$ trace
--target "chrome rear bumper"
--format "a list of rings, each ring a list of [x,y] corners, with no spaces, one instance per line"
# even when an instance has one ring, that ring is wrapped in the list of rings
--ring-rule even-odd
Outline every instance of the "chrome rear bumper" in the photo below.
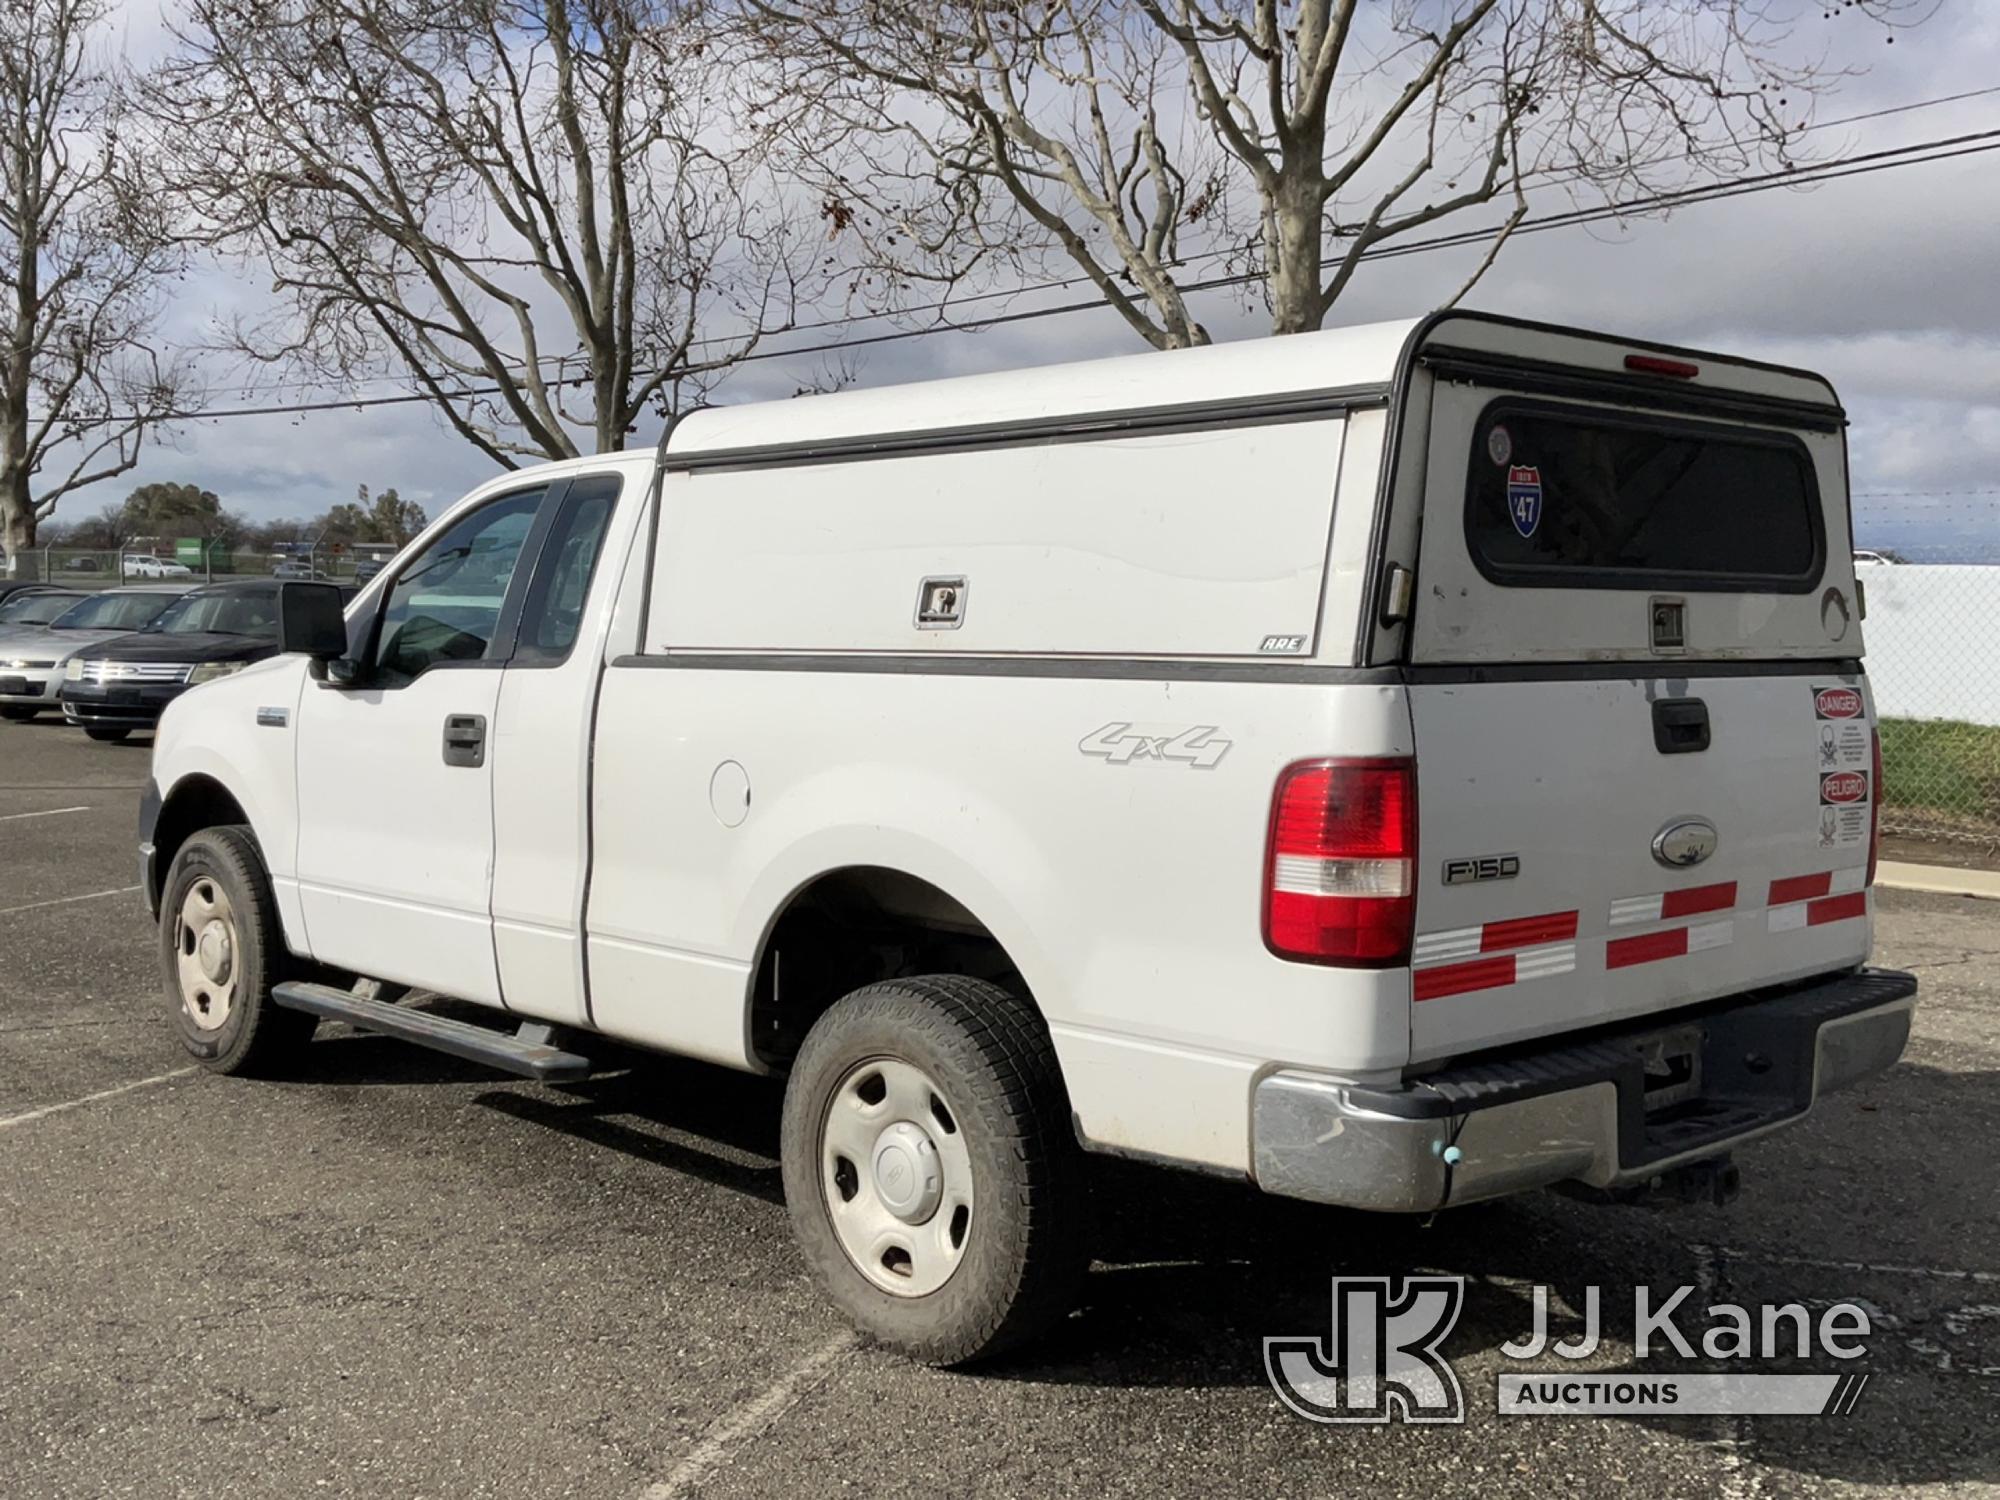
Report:
[[[1916,985],[1913,976],[1888,970],[1863,970],[1539,1050],[1516,1049],[1411,1080],[1400,1088],[1367,1087],[1304,1072],[1274,1072],[1256,1084],[1253,1106],[1253,1172],[1260,1187],[1273,1194],[1378,1211],[1428,1211],[1570,1180],[1602,1188],[1641,1184],[1681,1164],[1718,1155],[1804,1117],[1819,1096],[1885,1070],[1900,1057],[1909,1035]],[[1649,1099],[1647,1063],[1670,1051],[1698,1058],[1697,1086],[1664,1108]]]

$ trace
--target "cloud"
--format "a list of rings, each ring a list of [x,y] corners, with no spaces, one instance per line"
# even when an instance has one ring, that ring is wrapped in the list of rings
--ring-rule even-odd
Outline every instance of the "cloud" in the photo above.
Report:
[[[1886,171],[1802,191],[1774,192],[1687,208],[1670,217],[1521,237],[1470,299],[1474,306],[1802,365],[1829,374],[1849,408],[1856,489],[1953,490],[2000,485],[2000,152],[1947,163]],[[119,485],[166,479],[200,482],[255,518],[310,514],[352,496],[356,484],[393,485],[433,509],[489,476],[491,465],[421,408],[190,422]],[[1865,68],[1818,108],[1826,120],[1993,85],[2000,72],[2000,7],[1955,6],[1890,45],[1873,25],[1801,23],[1804,43],[1828,46],[1830,66]],[[1107,310],[884,344],[854,351],[851,366],[861,384],[874,385],[1135,350],[1137,342]],[[1332,317],[1338,324],[1418,314],[1454,292],[1478,256],[1460,249],[1385,261],[1364,269]],[[2000,93],[1814,133],[1814,150],[1839,155],[2000,126]],[[226,311],[258,306],[256,277],[208,267],[177,291],[176,332],[186,337]],[[822,356],[753,363],[720,390],[721,400],[783,397],[819,372]],[[125,11],[124,46],[141,61],[167,46],[159,0],[135,0]],[[1217,337],[1254,337],[1263,325],[1238,295],[1210,294],[1198,308]],[[71,498],[70,513],[92,509],[125,490],[111,486]],[[219,394],[244,377],[219,365],[211,374]]]

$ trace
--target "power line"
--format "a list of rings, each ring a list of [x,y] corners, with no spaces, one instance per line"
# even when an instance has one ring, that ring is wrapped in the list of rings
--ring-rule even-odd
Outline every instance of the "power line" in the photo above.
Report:
[[[2000,128],[1915,143],[1796,169],[1784,169],[1524,219],[1506,233],[1511,237],[1573,227],[1657,211],[1967,157],[2000,150]],[[758,349],[736,358],[688,366],[674,373],[680,378],[727,369],[741,364],[838,352],[955,332],[975,332],[1012,324],[1105,308],[1102,298],[1093,298],[997,314],[965,322],[940,322],[860,337],[778,349]],[[207,421],[256,416],[286,416],[435,403],[428,393],[408,392],[390,396],[330,398],[315,401],[170,412],[153,421]],[[1363,252],[1361,260],[1372,261],[1478,244],[1496,239],[1503,230],[1490,227],[1383,245]],[[1248,271],[1183,284],[1183,294],[1250,285],[1261,279],[1261,273]],[[505,387],[487,384],[448,392],[449,400],[470,400],[504,393]],[[592,377],[581,375],[547,382],[552,388],[587,384]],[[827,326],[846,326],[882,314],[863,314],[851,319],[828,320]],[[108,414],[86,420],[93,426],[132,418]],[[1022,288],[1004,295],[1017,296],[1040,288]],[[636,378],[660,372],[637,370]]]
[[[928,303],[843,314],[791,325],[777,332],[784,334],[806,333],[922,314],[944,314],[970,306],[1046,292],[1060,291],[1090,284],[1089,276],[1078,274],[1012,287],[965,294]],[[1803,125],[1791,133],[1793,137],[2000,94],[2000,84],[1876,109]],[[1241,253],[1235,246],[1199,252],[1162,263],[1166,269],[1176,271]],[[1535,190],[1581,179],[1585,174],[1574,169],[1552,170],[1531,184]],[[739,343],[748,333],[709,335],[690,340],[689,349]],[[542,355],[532,362],[538,368],[553,364],[560,380],[564,365],[581,361],[582,355]],[[267,383],[266,389],[323,389],[329,384],[322,379]],[[1626,169],[1635,171],[1681,159],[1679,153],[1629,163]],[[406,375],[367,377],[361,383],[404,380]],[[1796,170],[1810,171],[1818,168],[1807,166]]]

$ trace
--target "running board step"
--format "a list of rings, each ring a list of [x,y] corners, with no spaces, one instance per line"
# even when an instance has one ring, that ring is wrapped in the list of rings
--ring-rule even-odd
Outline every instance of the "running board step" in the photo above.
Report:
[[[274,985],[271,996],[280,1006],[346,1022],[364,1030],[390,1036],[529,1079],[545,1082],[572,1081],[586,1076],[593,1070],[588,1058],[557,1048],[548,1041],[550,1027],[529,1023],[517,1035],[362,996],[317,983],[293,981]]]

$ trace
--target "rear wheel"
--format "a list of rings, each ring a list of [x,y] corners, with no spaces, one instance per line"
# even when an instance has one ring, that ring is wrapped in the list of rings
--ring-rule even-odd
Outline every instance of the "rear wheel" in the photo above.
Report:
[[[0,720],[11,722],[28,722],[33,720],[41,710],[31,706],[13,706],[0,706]]]
[[[224,1073],[273,1073],[294,1064],[314,1031],[316,1017],[278,1007],[270,996],[271,986],[290,975],[294,965],[285,947],[267,875],[256,845],[247,828],[226,825],[197,832],[178,850],[166,879],[161,921],[163,976],[167,1000],[183,1046],[209,1069]]]
[[[117,725],[85,725],[85,732],[91,740],[105,742],[122,742],[132,733],[131,726]]]
[[[831,1298],[864,1333],[928,1364],[951,1365],[1002,1353],[1044,1331],[1073,1308],[1086,1258],[1079,1162],[1062,1081],[1046,1030],[1028,1003],[985,981],[943,976],[890,981],[857,990],[829,1009],[805,1038],[786,1091],[782,1153],[787,1202],[804,1257]]]

